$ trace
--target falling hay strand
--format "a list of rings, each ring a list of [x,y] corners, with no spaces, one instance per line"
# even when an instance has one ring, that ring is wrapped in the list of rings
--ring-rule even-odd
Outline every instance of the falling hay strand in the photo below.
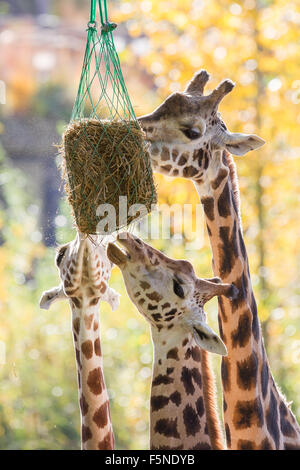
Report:
[[[63,142],[60,148],[67,198],[72,208],[77,227],[82,233],[97,234],[97,224],[104,218],[96,215],[97,207],[101,204],[112,204],[116,211],[116,230],[128,224],[139,215],[129,216],[122,225],[119,221],[119,196],[127,196],[128,208],[134,204],[143,204],[150,213],[151,207],[157,200],[149,155],[146,149],[142,131],[136,122],[112,121],[101,121],[93,119],[71,122],[65,132],[63,138]],[[108,226],[104,232],[110,233]]]

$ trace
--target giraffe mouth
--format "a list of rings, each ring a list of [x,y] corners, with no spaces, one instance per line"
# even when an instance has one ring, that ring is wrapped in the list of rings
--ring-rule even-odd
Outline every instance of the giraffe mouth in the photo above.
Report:
[[[127,252],[122,250],[116,245],[112,243],[109,243],[107,249],[107,255],[110,261],[118,266],[124,265],[130,258],[130,256]]]

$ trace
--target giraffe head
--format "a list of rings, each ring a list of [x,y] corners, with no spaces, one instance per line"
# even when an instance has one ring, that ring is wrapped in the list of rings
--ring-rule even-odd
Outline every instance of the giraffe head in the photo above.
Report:
[[[111,306],[113,310],[117,308],[119,304],[119,295],[113,289],[109,288],[108,283],[112,266],[111,262],[108,260],[104,246],[95,239],[84,235],[78,234],[75,240],[59,247],[56,255],[55,262],[58,269],[61,280],[61,285],[43,293],[40,302],[40,307],[44,309],[49,309],[52,303],[60,299],[69,298],[74,307],[81,308],[83,303],[85,303],[85,307],[90,306],[97,305],[100,300],[106,300]]]
[[[121,269],[128,294],[140,312],[148,321],[155,330],[167,332],[168,336],[181,337],[185,333],[191,333],[198,345],[202,348],[211,352],[226,355],[226,348],[223,342],[206,323],[206,316],[203,308],[205,303],[214,296],[223,295],[232,298],[237,295],[237,289],[231,284],[222,284],[219,278],[209,280],[197,278],[192,265],[188,261],[171,259],[133,235],[127,233],[125,239],[123,234],[117,238],[123,250],[114,244],[109,243],[107,252],[109,259]]]
[[[236,155],[243,155],[249,151],[257,148],[264,144],[264,140],[255,135],[236,133],[229,132],[218,111],[218,107],[221,101],[234,87],[234,83],[228,79],[223,80],[208,96],[203,94],[204,88],[209,78],[209,74],[203,70],[195,74],[187,86],[184,92],[177,92],[172,94],[152,113],[139,118],[139,122],[146,135],[146,139],[150,144],[150,153],[154,169],[169,176],[182,176],[198,181],[209,167],[210,150],[226,150]]]

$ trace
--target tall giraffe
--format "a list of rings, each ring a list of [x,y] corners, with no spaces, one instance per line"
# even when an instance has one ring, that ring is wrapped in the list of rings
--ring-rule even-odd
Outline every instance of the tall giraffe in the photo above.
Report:
[[[274,382],[267,359],[257,312],[256,303],[251,283],[247,254],[242,232],[238,184],[235,164],[229,152],[242,155],[263,145],[264,141],[257,136],[229,132],[218,112],[218,106],[223,97],[234,88],[233,81],[225,80],[207,96],[203,95],[205,85],[209,79],[208,73],[202,70],[193,77],[183,93],[178,92],[171,95],[151,114],[141,117],[139,121],[146,134],[154,170],[170,176],[180,176],[191,179],[194,183],[203,206],[213,255],[213,272],[225,282],[235,284],[239,290],[239,296],[233,301],[223,298],[219,298],[219,323],[221,337],[228,348],[228,357],[222,359],[222,379],[224,398],[224,415],[227,444],[230,449],[285,449],[300,448],[300,429],[292,412]]]
[[[129,296],[140,312],[150,323],[154,350],[154,358],[151,397],[150,428],[150,449],[182,449],[186,450],[217,449],[224,449],[223,439],[216,408],[214,380],[206,350],[223,355],[227,353],[222,340],[206,324],[206,315],[202,306],[215,295],[231,297],[237,296],[237,290],[232,284],[222,284],[219,277],[207,280],[197,278],[189,261],[171,259],[134,236],[129,234],[117,237],[124,251],[109,243],[107,253],[109,259],[121,269]]]
[[[119,295],[108,286],[108,282],[112,266],[106,255],[105,249],[99,242],[96,237],[87,237],[78,233],[75,240],[59,248],[56,258],[56,265],[59,271],[61,282],[59,286],[43,293],[40,302],[40,307],[48,310],[53,302],[63,299],[69,299],[72,315],[72,326],[78,379],[79,401],[81,416],[81,444],[83,450],[109,450],[114,449],[114,437],[110,414],[109,399],[104,379],[103,364],[100,341],[100,334],[98,317],[100,300],[106,300],[111,306],[113,310],[119,306]]]

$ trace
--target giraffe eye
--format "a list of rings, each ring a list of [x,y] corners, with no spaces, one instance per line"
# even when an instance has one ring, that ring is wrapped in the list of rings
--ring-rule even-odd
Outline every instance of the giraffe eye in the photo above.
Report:
[[[173,280],[173,290],[175,294],[179,297],[183,299],[184,297],[184,291],[181,285],[174,279]]]
[[[188,129],[183,129],[182,131],[186,137],[190,139],[190,140],[194,140],[199,138],[202,135],[199,129],[195,128],[186,128]]]

